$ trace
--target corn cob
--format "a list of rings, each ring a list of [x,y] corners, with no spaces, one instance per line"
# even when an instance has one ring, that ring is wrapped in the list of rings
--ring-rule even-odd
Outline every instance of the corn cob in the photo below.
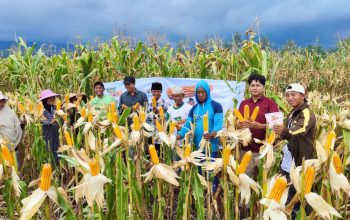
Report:
[[[112,122],[112,113],[111,112],[107,112],[107,119]]]
[[[156,97],[152,97],[152,107],[155,108],[157,107],[157,102],[155,98]]]
[[[12,155],[8,148],[9,147],[4,146],[6,145],[1,145],[2,155],[3,159],[9,163],[11,167],[12,166],[14,165],[14,160]]]
[[[333,161],[334,167],[336,171],[337,174],[339,174],[343,172],[343,166],[341,160],[339,156],[335,151],[333,154]]]
[[[229,145],[225,147],[223,151],[223,166],[225,167],[229,164],[231,153],[231,149]]]
[[[159,116],[162,121],[164,121],[165,115],[164,114],[164,110],[161,106],[159,109]]]
[[[114,133],[117,138],[121,140],[122,140],[122,133],[120,128],[118,127],[120,126],[115,126],[114,129]]]
[[[170,124],[169,133],[172,134],[174,133],[176,125],[176,122],[171,122]]]
[[[244,108],[244,119],[247,120],[249,118],[250,114],[250,110],[248,105],[245,105]]]
[[[51,178],[52,172],[51,165],[48,163],[47,163],[43,165],[41,175],[39,188],[43,191],[47,191],[51,186]]]
[[[208,132],[209,128],[209,123],[208,116],[207,112],[203,117],[203,128],[204,132]]]
[[[149,151],[152,163],[155,165],[159,164],[159,159],[155,148],[154,145],[150,145],[149,147]]]
[[[234,109],[234,113],[235,115],[239,120],[240,121],[244,121],[244,119],[242,115],[238,109]]]
[[[277,202],[280,202],[281,197],[287,186],[287,181],[285,177],[280,177],[278,178],[277,178],[274,184],[270,194],[269,197],[269,199],[274,200]]]
[[[255,121],[259,112],[259,106],[256,106],[253,111],[252,115],[251,116],[251,120],[254,121]]]
[[[307,194],[310,193],[314,180],[315,172],[315,168],[313,167],[307,167],[305,174],[305,186],[304,184],[305,188],[305,192],[303,193]]]
[[[65,114],[64,113],[63,118],[64,121],[68,121],[68,116],[69,115]]]
[[[66,108],[69,102],[70,104],[70,99],[68,94],[65,95],[65,98]]]
[[[116,111],[116,103],[114,102],[113,101],[110,105],[110,112],[113,113]]]
[[[334,131],[331,131],[327,136],[326,142],[324,148],[326,152],[329,152],[330,149],[334,139],[335,139],[336,135]]]
[[[133,117],[133,128],[135,131],[139,131],[140,129],[140,122],[139,118],[137,114],[136,113]]]
[[[187,144],[185,148],[184,155],[185,158],[190,156],[191,152],[191,145],[189,144]]]
[[[86,117],[86,108],[82,108],[80,112],[81,117],[84,118]]]
[[[20,103],[18,103],[18,107],[20,111],[22,114],[25,113],[25,107]]]
[[[112,116],[112,121],[111,119],[112,123],[117,124],[118,120],[118,114],[115,112],[110,113],[112,114],[111,118]]]
[[[267,142],[267,143],[272,144],[275,142],[276,135],[274,131],[272,131],[269,136]]]
[[[140,107],[140,103],[137,102],[133,107],[134,110],[136,110]]]
[[[242,174],[245,173],[248,166],[250,162],[252,157],[252,153],[251,151],[247,151],[244,155],[240,164],[237,171],[238,174]]]
[[[145,123],[146,119],[146,115],[145,112],[140,112],[140,120],[141,124]]]
[[[93,116],[92,112],[89,111],[87,115],[88,115],[88,122],[92,123],[93,121]]]
[[[100,171],[99,169],[99,165],[96,159],[94,158],[89,162],[90,172],[92,176],[96,176],[98,175]]]
[[[61,110],[62,104],[61,100],[59,99],[57,99],[56,102],[56,107],[57,111]],[[67,106],[67,103],[66,104]]]
[[[163,130],[163,128],[158,119],[155,120],[156,124],[156,127],[159,132],[162,132]]]
[[[65,138],[68,146],[73,146],[73,145],[72,139],[68,131],[64,131]]]

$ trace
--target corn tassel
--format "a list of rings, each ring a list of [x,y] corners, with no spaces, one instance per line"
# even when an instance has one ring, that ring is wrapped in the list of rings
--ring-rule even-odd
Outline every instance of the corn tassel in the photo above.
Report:
[[[244,119],[247,120],[249,118],[250,114],[250,110],[248,105],[245,105],[244,108]]]
[[[324,148],[327,153],[328,153],[330,149],[334,139],[335,139],[336,135],[334,131],[331,131],[327,136],[326,142]]]
[[[122,136],[123,138],[121,130],[119,127],[120,126],[115,126],[114,129],[114,133],[117,138],[121,140],[122,140]]]
[[[238,109],[234,109],[234,113],[235,115],[239,120],[240,121],[244,121],[244,119],[242,115]]]
[[[229,163],[231,155],[231,149],[229,145],[228,145],[224,148],[223,153],[223,166],[226,167]]]
[[[252,114],[250,118],[251,118],[252,121],[255,121],[259,112],[259,106],[256,106],[254,109]]]
[[[191,152],[191,145],[189,144],[187,144],[185,148],[184,156],[185,158],[190,156]]]
[[[68,146],[73,146],[72,138],[71,137],[68,131],[65,131],[64,133],[66,141]]]
[[[305,176],[305,182],[304,184],[305,188],[305,192],[303,193],[307,194],[311,192],[311,189],[314,181],[315,173],[315,168],[313,167],[309,167],[306,169]]]
[[[237,171],[238,174],[242,174],[245,173],[248,166],[250,162],[252,157],[252,153],[251,151],[247,151],[244,155],[240,164]]]
[[[11,167],[12,166],[14,165],[14,160],[12,155],[8,148],[9,147],[7,147],[4,145],[1,146],[1,147],[3,159],[9,163]]]
[[[52,172],[51,165],[48,163],[47,163],[43,165],[42,170],[40,181],[40,183],[39,188],[43,191],[47,191],[51,186],[51,178]]]
[[[334,152],[333,157],[333,161],[334,167],[336,171],[337,174],[339,174],[343,172],[343,166],[341,160],[339,156],[336,152]]]
[[[149,151],[152,163],[155,165],[159,164],[159,159],[155,148],[154,145],[150,145],[149,147]]]
[[[90,172],[92,176],[97,176],[99,174],[100,170],[98,162],[94,157],[89,163],[90,171]]]
[[[59,99],[57,99],[56,102],[56,107],[57,111],[61,110],[62,104],[61,100]],[[67,103],[66,104],[67,106]]]
[[[135,114],[133,117],[133,128],[135,131],[139,131],[140,129],[140,121],[138,115]]]
[[[159,132],[162,132],[163,130],[163,128],[158,119],[154,120],[156,121],[156,127]]]
[[[203,129],[205,133],[208,132],[209,128],[209,125],[208,114],[205,114],[203,117]]]
[[[272,131],[269,136],[267,142],[267,143],[272,144],[275,142],[276,135],[274,131]]]
[[[86,117],[86,108],[82,108],[80,112],[81,117],[84,118]]]
[[[280,202],[280,200],[287,186],[287,181],[285,177],[280,177],[278,178],[277,178],[274,184],[270,194],[269,197],[269,199],[274,200],[277,202]]]

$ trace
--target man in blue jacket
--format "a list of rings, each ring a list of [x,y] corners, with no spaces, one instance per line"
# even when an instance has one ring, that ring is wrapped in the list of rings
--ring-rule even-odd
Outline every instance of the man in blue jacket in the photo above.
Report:
[[[179,132],[176,139],[182,139],[185,135],[191,128],[190,123],[193,123],[195,127],[194,136],[194,143],[196,148],[199,149],[199,144],[202,139],[203,138],[211,143],[211,157],[216,158],[218,150],[219,144],[219,139],[215,137],[218,131],[222,130],[223,122],[223,109],[221,105],[217,102],[211,99],[210,90],[208,83],[201,79],[196,85],[195,96],[197,105],[193,106],[189,113],[188,117],[185,124]],[[203,125],[203,117],[208,111],[209,128],[208,133],[204,134]]]

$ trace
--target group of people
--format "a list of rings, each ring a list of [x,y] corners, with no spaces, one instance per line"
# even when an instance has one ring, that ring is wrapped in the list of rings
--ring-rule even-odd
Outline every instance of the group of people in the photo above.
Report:
[[[127,108],[133,108],[136,104],[141,105],[156,115],[160,112],[158,107],[162,107],[168,119],[177,123],[177,132],[176,136],[178,140],[183,139],[186,133],[191,130],[191,123],[195,125],[193,141],[197,149],[202,138],[211,142],[211,157],[217,157],[220,147],[220,141],[216,136],[217,132],[223,129],[223,109],[221,104],[212,99],[208,83],[202,79],[196,84],[195,95],[196,104],[192,106],[184,102],[184,90],[180,87],[172,88],[172,97],[175,103],[170,105],[168,101],[162,98],[162,83],[156,82],[151,84],[151,93],[157,104],[148,101],[146,94],[136,88],[135,78],[131,76],[126,76],[123,81],[126,91],[120,97],[118,109],[120,113]],[[292,110],[287,116],[284,124],[274,125],[272,129],[279,138],[287,140],[288,144],[283,147],[283,157],[281,165],[281,173],[288,178],[293,159],[297,167],[301,164],[303,159],[311,159],[314,155],[314,140],[316,119],[307,101],[305,89],[302,85],[294,83],[287,86],[285,93],[285,97]],[[251,110],[259,106],[259,112],[255,120],[238,121],[237,128],[249,128],[253,138],[264,140],[268,126],[265,114],[279,111],[278,105],[271,99],[264,96],[266,79],[263,75],[251,74],[248,80],[250,97],[240,103],[239,110],[244,115],[244,106],[248,105]],[[45,109],[42,124],[43,135],[49,149],[54,153],[56,162],[58,160],[56,152],[59,146],[58,132],[59,128],[55,114],[55,100],[59,95],[49,90],[45,90],[39,95]],[[15,114],[6,104],[8,98],[0,92],[0,137],[4,137],[9,141],[8,145],[11,150],[15,150],[22,137],[22,124]],[[103,82],[95,82],[94,87],[95,96],[90,102],[91,106],[101,111],[102,118],[107,106],[116,101],[114,97],[105,94]],[[247,174],[256,179],[259,153],[261,145],[252,141],[248,146],[241,149],[241,155],[244,155],[244,151],[252,151],[253,157],[248,167]],[[209,124],[208,132],[203,131],[203,118],[204,114],[208,114]],[[71,94],[70,99],[73,103],[80,95],[87,102],[86,96],[82,94]],[[153,116],[148,119],[152,123]],[[290,191],[291,197],[294,190]],[[160,144],[156,141],[155,145]]]

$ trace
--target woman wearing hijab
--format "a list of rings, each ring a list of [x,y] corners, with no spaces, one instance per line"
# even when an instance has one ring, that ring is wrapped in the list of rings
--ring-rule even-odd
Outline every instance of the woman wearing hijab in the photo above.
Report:
[[[55,116],[56,105],[55,104],[56,97],[61,96],[59,95],[54,93],[50,90],[46,90],[42,91],[40,96],[40,100],[43,104],[44,108],[44,120],[42,120],[42,128],[43,134],[48,151],[54,156],[54,161],[57,165],[58,161],[57,151],[59,147],[59,125]]]

